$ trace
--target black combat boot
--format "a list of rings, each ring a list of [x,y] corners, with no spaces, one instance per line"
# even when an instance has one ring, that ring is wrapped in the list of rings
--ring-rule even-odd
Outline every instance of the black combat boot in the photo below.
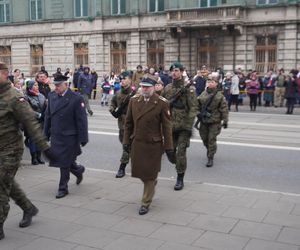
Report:
[[[4,237],[5,238],[3,227],[3,223],[0,223],[0,239],[1,241]]]
[[[33,153],[31,153],[31,164],[34,165],[38,165],[39,163],[37,159],[37,153],[35,152]]]
[[[36,154],[36,158],[39,164],[45,164],[45,163],[41,158],[41,151],[37,151]]]
[[[23,215],[23,217],[19,224],[19,227],[24,228],[24,227],[28,227],[31,223],[32,221],[32,217],[36,215],[37,215],[38,211],[39,212],[38,208],[33,205],[32,206],[30,209],[26,210],[24,210]]]
[[[208,161],[206,165],[206,167],[212,167],[213,165],[213,157],[208,157]]]
[[[177,190],[182,190],[184,186],[184,182],[183,181],[184,177],[184,173],[180,173],[182,174],[178,174],[176,183],[174,187],[174,190],[179,191]]]
[[[125,163],[121,163],[118,171],[116,175],[116,178],[121,178],[125,176],[125,172],[126,164]]]

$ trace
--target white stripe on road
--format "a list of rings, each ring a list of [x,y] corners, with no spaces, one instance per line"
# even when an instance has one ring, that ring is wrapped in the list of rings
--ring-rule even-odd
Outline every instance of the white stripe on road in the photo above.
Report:
[[[289,196],[300,197],[300,194],[294,193],[285,192],[269,190],[252,188],[236,186],[219,184],[202,182],[201,185],[206,185],[215,187],[228,188],[243,190],[250,191],[260,192],[278,194],[285,195]],[[108,170],[104,169],[86,168],[87,170],[97,172],[109,173],[114,175],[115,173],[116,175],[116,171]],[[172,177],[158,177],[159,180],[175,181],[173,180],[176,178]],[[191,183],[195,183],[195,181],[184,180],[186,181],[184,182]],[[131,175],[127,174],[125,174],[129,176]]]
[[[295,151],[300,151],[300,147],[299,147],[279,146],[263,144],[256,144],[244,143],[230,142],[222,141],[218,141],[218,144],[221,145],[239,146],[244,147],[264,148],[269,149],[290,150]],[[104,135],[117,136],[120,134],[112,132],[93,131],[89,131],[89,134]],[[192,142],[198,143],[202,143],[202,140],[198,139],[191,139]]]

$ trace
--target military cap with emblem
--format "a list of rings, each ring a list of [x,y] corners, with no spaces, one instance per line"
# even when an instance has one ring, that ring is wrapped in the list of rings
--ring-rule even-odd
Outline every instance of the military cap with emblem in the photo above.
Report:
[[[69,77],[62,75],[56,75],[55,77],[54,75],[54,80],[53,82],[56,86],[56,84],[60,84],[67,81]]]
[[[177,68],[181,71],[185,70],[184,69],[183,65],[179,62],[174,62],[176,63],[171,64],[170,69],[171,72],[172,70]]]
[[[146,86],[150,87],[155,85],[157,82],[155,79],[148,77],[144,78],[143,78],[140,83],[139,85],[142,86]]]
[[[3,62],[0,62],[0,70],[8,70],[8,69],[7,65]]]

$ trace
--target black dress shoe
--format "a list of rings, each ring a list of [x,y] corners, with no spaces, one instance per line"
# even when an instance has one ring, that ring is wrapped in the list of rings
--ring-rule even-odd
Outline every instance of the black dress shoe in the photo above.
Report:
[[[139,215],[143,215],[147,214],[149,210],[148,207],[142,206],[141,206],[139,210]]]
[[[84,166],[83,169],[83,170],[80,176],[78,178],[77,176],[76,183],[78,185],[82,182],[83,178],[83,174],[85,170]]]
[[[33,205],[29,210],[25,210],[23,213],[23,217],[19,224],[19,227],[23,228],[25,227],[29,227],[27,226],[31,225],[32,219],[33,216],[37,215],[38,211],[39,212],[38,208]]]
[[[121,178],[125,176],[125,169],[119,169],[116,175],[116,178]]]
[[[57,195],[56,196],[57,199],[62,198],[69,194],[69,192],[67,191],[58,191]]]
[[[213,158],[208,158],[208,163],[207,161],[206,167],[212,167],[213,165]]]

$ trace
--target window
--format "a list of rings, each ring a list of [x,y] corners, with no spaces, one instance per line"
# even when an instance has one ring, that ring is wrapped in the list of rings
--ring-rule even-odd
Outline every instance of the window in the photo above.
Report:
[[[43,64],[43,45],[30,45],[31,63],[31,74],[32,76],[37,73]]]
[[[206,65],[208,68],[212,69],[217,68],[217,40],[214,38],[203,38],[198,41],[198,67],[199,69],[202,65]]]
[[[0,23],[2,23],[9,22],[10,20],[10,6],[8,2],[9,1],[0,1]]]
[[[159,68],[159,67],[164,65],[164,40],[160,40],[154,41],[150,40],[152,41],[147,41],[147,64],[149,68],[151,67],[156,69],[157,71]]]
[[[111,42],[111,71],[113,71],[118,74],[122,71],[120,70],[122,70],[127,68],[126,49],[126,42]]]
[[[35,21],[33,20],[38,20],[42,19],[42,4],[41,0],[30,0],[30,20]]]
[[[271,69],[276,70],[277,62],[277,37],[275,36],[258,36],[256,39],[255,56],[256,54],[256,63],[255,67],[256,71],[260,73],[264,73]]]
[[[124,0],[111,0],[111,7],[112,13],[113,15],[124,14],[126,13],[126,1]]]
[[[88,0],[74,0],[74,9],[75,17],[81,17],[88,16]]]
[[[257,0],[257,5],[263,5],[270,4],[274,4],[278,3],[278,0]]]
[[[9,69],[11,66],[11,46],[0,46],[0,61],[5,63],[8,67]]]
[[[75,43],[74,46],[74,61],[75,67],[78,67],[80,65],[89,65],[88,50],[88,43]]]
[[[149,0],[149,12],[155,12],[164,11],[164,0]]]
[[[218,0],[199,0],[199,3],[200,7],[210,7],[217,6],[217,4]]]

